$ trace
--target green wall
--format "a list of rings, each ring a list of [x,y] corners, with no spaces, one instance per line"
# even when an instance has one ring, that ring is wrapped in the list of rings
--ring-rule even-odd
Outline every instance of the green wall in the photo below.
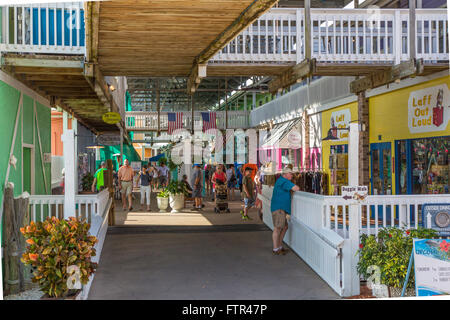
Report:
[[[37,102],[36,103],[36,108],[38,127],[34,114],[34,102],[32,98],[23,93],[23,107],[19,115],[18,124],[13,153],[17,160],[16,167],[11,166],[8,181],[14,183],[14,195],[18,196],[23,193],[22,178],[22,154],[24,146],[21,141],[23,137],[23,144],[34,145],[34,171],[31,171],[34,176],[34,194],[51,194],[51,163],[43,164],[41,158],[41,148],[43,153],[51,153],[51,109]],[[0,80],[0,110],[2,115],[0,118],[0,200],[3,204],[3,198],[6,176],[9,160],[9,156],[20,99],[21,92],[17,89]],[[32,181],[31,177],[26,177],[24,182]],[[45,188],[44,179],[44,175],[47,183],[47,189]],[[39,144],[39,135],[41,140],[41,144]]]

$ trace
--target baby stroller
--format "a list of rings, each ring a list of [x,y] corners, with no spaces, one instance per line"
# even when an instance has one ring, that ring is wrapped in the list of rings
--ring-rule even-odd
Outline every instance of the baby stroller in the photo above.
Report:
[[[222,211],[226,211],[227,213],[231,213],[228,207],[227,196],[227,187],[223,182],[219,181],[217,181],[215,187],[215,194],[216,192],[215,199],[215,203],[216,205],[214,209],[215,213],[219,213]]]

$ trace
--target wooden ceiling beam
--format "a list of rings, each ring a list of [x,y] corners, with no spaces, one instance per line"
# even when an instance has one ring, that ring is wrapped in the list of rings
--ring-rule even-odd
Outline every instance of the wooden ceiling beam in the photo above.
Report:
[[[397,65],[391,66],[393,67],[388,70],[374,73],[368,76],[355,80],[350,83],[350,92],[356,94],[365,90],[370,89],[376,88],[405,78],[412,77],[423,74],[424,68],[423,59],[411,59],[411,60],[403,62]]]
[[[296,83],[297,81],[302,80],[307,77],[313,75],[316,69],[316,60],[314,58],[310,60],[306,59],[282,73],[282,74],[269,82],[269,91],[273,94],[277,93],[278,91],[288,87]]]

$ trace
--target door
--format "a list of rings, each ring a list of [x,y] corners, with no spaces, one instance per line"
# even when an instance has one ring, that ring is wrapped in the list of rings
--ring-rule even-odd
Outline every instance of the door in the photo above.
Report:
[[[392,167],[391,144],[389,143],[377,143],[371,144],[371,195],[392,195]],[[383,206],[379,205],[376,209],[375,206],[371,206],[371,217],[375,218],[375,210],[377,210],[379,222],[382,222],[383,212]],[[390,222],[391,211],[390,207],[386,205],[386,222]]]
[[[372,195],[392,195],[392,166],[391,147],[391,143],[376,143],[371,145],[371,167],[372,171],[371,186],[371,191]]]

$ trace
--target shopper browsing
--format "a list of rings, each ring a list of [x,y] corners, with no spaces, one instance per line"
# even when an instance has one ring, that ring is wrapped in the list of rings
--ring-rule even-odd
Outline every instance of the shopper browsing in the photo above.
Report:
[[[245,220],[251,220],[251,219],[248,215],[248,210],[255,205],[255,196],[254,192],[255,190],[254,186],[254,182],[251,176],[252,176],[252,170],[254,170],[250,167],[246,167],[244,171],[244,176],[242,182],[242,186],[244,202],[244,209],[242,213],[242,219]]]
[[[273,244],[273,255],[286,254],[287,250],[282,247],[282,242],[288,227],[287,216],[291,214],[291,191],[299,191],[299,187],[290,181],[293,179],[293,172],[289,167],[282,170],[282,176],[278,178],[275,184],[271,201],[271,209],[274,228],[272,236]]]

